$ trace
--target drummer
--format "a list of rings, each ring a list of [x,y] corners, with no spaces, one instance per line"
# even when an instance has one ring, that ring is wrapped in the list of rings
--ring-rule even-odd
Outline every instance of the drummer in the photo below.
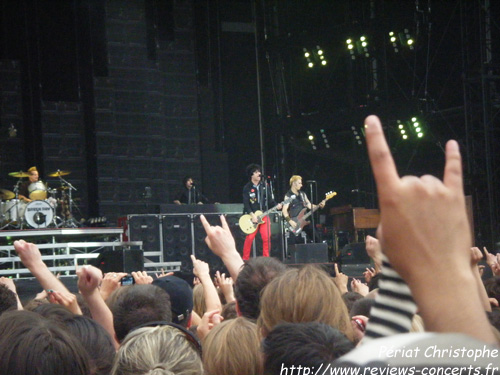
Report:
[[[28,189],[31,184],[39,181],[39,174],[37,169],[36,166],[32,166],[34,167],[29,168],[27,172],[29,174],[28,179],[28,180],[23,182],[20,186],[19,191],[19,198],[23,200],[25,202],[32,202],[32,201],[29,197],[29,189]]]

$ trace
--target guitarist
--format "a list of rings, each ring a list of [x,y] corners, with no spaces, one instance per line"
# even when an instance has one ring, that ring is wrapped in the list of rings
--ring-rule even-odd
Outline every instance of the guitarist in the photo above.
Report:
[[[261,167],[257,164],[251,164],[245,169],[250,180],[243,188],[243,197],[244,213],[250,214],[254,223],[258,223],[258,219],[255,213],[257,211],[266,211],[268,208],[276,205],[272,191],[270,187],[266,182],[262,181],[262,176]],[[246,236],[243,251],[243,260],[249,260],[250,256],[251,246],[258,231],[261,236],[263,244],[263,256],[269,257],[270,237],[271,234],[269,218],[267,216],[262,219],[263,223],[259,225],[256,231]],[[277,210],[281,209],[281,205],[278,205]]]
[[[282,211],[284,219],[289,223],[292,228],[295,228],[297,225],[296,219],[304,208],[311,210],[318,208],[316,207],[323,208],[325,204],[324,200],[318,205],[314,205],[310,202],[305,193],[301,191],[302,185],[302,177],[297,175],[293,175],[290,179],[290,185],[291,189],[286,193],[285,198],[290,198],[293,194],[295,197],[289,204],[285,204]],[[311,234],[312,232],[308,226],[304,227],[304,231],[312,238]],[[290,244],[295,244],[296,236],[290,236]]]

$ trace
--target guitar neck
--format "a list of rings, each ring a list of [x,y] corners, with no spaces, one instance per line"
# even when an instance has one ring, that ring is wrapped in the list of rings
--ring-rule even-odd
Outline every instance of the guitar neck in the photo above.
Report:
[[[258,216],[259,220],[267,216],[271,213],[277,211],[277,210],[276,206],[264,212],[260,215]]]
[[[302,220],[304,220],[314,213],[314,212],[318,210],[320,204],[324,202],[326,202],[326,200],[325,200],[321,202],[315,207],[314,206],[312,210],[311,210],[302,217]]]

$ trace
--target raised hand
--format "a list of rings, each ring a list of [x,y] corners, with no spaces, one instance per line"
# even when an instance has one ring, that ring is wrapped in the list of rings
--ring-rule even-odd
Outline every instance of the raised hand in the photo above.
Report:
[[[213,253],[220,257],[229,271],[234,281],[235,281],[240,269],[243,265],[243,261],[240,254],[237,251],[234,238],[228,225],[226,219],[223,215],[220,216],[221,226],[211,226],[203,215],[201,215],[200,219],[207,235],[205,239],[206,243]]]
[[[495,276],[500,276],[500,253],[496,254],[497,255],[489,253],[486,247],[483,247],[486,257],[486,261],[487,263],[490,267],[492,271]]]
[[[348,292],[347,283],[348,285],[348,276],[343,273],[339,271],[337,263],[334,264],[335,273],[335,277],[333,277],[334,282],[342,294],[344,294]]]
[[[353,279],[351,282],[351,290],[360,294],[365,297],[369,292],[369,287],[364,283],[357,279]]]
[[[377,116],[368,116],[365,121],[366,138],[369,157],[377,187],[381,217],[377,235],[380,240],[383,251],[388,257],[395,270],[406,280],[419,307],[426,326],[430,331],[451,332],[461,332],[489,342],[495,341],[481,307],[481,300],[476,288],[470,262],[471,234],[466,212],[463,188],[461,158],[457,142],[449,141],[446,145],[446,158],[443,181],[429,175],[420,177],[411,176],[399,177],[396,167],[383,133],[380,121]],[[454,278],[442,272],[443,265],[454,270]],[[457,282],[461,287],[457,288]]]
[[[95,292],[99,286],[103,278],[101,270],[93,266],[84,266],[79,268],[76,272],[78,279],[78,288],[80,292],[81,292],[83,296],[87,296]]]
[[[135,272],[132,272],[131,274],[134,279],[136,285],[137,284],[152,284],[153,280],[153,278],[144,271],[139,271]]]

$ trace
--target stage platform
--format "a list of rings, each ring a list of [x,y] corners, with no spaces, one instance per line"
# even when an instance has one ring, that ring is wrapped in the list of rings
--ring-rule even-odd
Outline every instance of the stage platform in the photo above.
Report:
[[[120,227],[108,228],[55,228],[12,230],[0,230],[0,276],[5,276],[17,278],[31,277],[31,273],[23,265],[15,252],[13,244],[15,240],[21,239],[37,244],[42,254],[42,258],[52,272],[59,273],[67,276],[74,275],[77,267],[86,264],[90,264],[106,249],[121,251],[136,249],[143,250],[143,241],[124,241],[124,230]],[[152,272],[158,271],[162,268],[167,271],[178,271],[181,262],[164,262],[163,253],[159,250],[144,252],[144,270]]]

